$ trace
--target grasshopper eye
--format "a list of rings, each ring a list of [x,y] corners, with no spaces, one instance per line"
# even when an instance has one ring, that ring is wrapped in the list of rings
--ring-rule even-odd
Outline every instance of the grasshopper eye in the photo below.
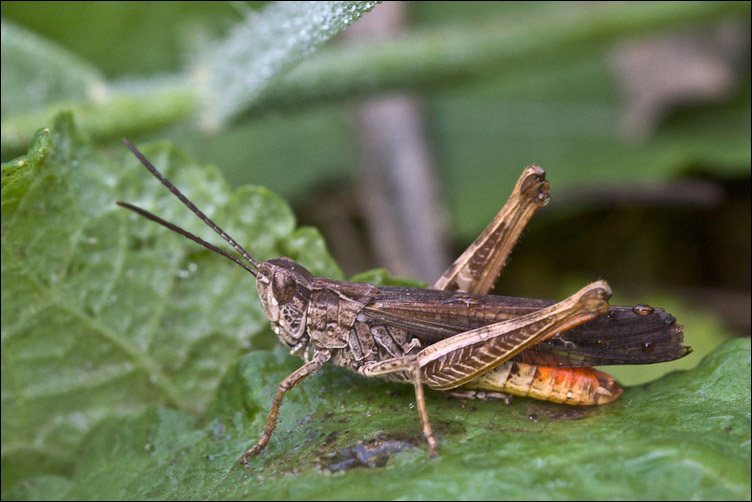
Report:
[[[294,296],[296,289],[296,284],[295,279],[291,273],[284,269],[278,269],[274,274],[272,282],[272,290],[274,297],[279,304],[284,304],[290,301]]]

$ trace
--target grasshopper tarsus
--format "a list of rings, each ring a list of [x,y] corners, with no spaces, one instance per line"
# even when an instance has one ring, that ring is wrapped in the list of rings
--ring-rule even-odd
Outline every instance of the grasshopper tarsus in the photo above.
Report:
[[[268,442],[269,438],[267,438],[262,445],[258,444],[248,450],[244,452],[239,461],[239,463],[245,466],[249,464],[248,458],[257,454],[263,449]]]
[[[432,458],[438,455],[438,447],[427,413],[423,385],[439,390],[463,388],[515,393],[568,404],[597,404],[617,398],[621,390],[610,377],[587,367],[596,364],[642,364],[678,359],[691,351],[683,345],[683,333],[671,315],[653,307],[608,309],[609,286],[602,280],[592,284],[559,303],[487,295],[524,227],[537,209],[548,203],[550,187],[543,169],[532,164],[524,170],[506,204],[479,237],[434,284],[434,289],[383,287],[318,278],[290,259],[280,258],[259,263],[162,175],[133,145],[125,142],[145,167],[184,204],[241,256],[235,256],[144,210],[123,202],[119,204],[237,263],[254,276],[261,305],[280,341],[307,362],[279,383],[261,438],[239,458],[245,466],[251,457],[265,448],[273,434],[284,395],[328,361],[362,375],[384,377],[413,385],[422,429]],[[526,381],[537,385],[535,392],[523,390]],[[575,326],[593,322],[593,328],[578,330]],[[564,337],[560,332],[575,328]]]

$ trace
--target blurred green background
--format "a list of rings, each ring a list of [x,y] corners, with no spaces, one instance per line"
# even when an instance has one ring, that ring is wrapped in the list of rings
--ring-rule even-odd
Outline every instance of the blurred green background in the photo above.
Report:
[[[427,168],[438,197],[424,206],[428,219],[437,221],[437,260],[459,255],[500,209],[524,166],[535,162],[546,169],[553,201],[533,218],[498,282],[498,294],[561,299],[595,278],[607,279],[614,290],[613,304],[647,302],[675,313],[696,353],[675,364],[607,369],[628,385],[647,381],[671,369],[691,367],[725,339],[750,335],[750,3],[738,2],[557,3],[553,2],[418,2],[403,4],[396,21],[385,14],[392,5],[378,5],[343,33],[314,19],[312,25],[326,36],[317,40],[290,21],[296,14],[277,4],[208,2],[7,2],[2,2],[2,161],[24,154],[34,131],[51,125],[57,113],[70,108],[78,125],[107,157],[123,159],[122,136],[138,144],[168,140],[203,164],[215,164],[233,186],[258,183],[279,194],[295,208],[299,223],[320,227],[336,260],[348,276],[375,266],[431,282],[431,278],[384,258],[369,226],[410,217],[368,213],[367,196],[380,188],[369,182],[367,147],[381,140],[364,125],[364,109],[396,95],[412,103],[413,140],[427,152]],[[382,189],[381,196],[398,209],[416,193]],[[251,11],[263,17],[243,39],[237,32]],[[412,267],[430,259],[419,254]]]

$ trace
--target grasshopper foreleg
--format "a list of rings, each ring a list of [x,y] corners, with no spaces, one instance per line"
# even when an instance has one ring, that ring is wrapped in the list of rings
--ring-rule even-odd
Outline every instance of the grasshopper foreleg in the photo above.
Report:
[[[316,351],[312,359],[287,377],[278,385],[278,389],[273,401],[267,421],[262,436],[257,443],[243,454],[240,460],[241,464],[246,465],[248,461],[248,457],[261,451],[267,444],[276,426],[277,416],[285,393],[290,390],[307,377],[313,374],[320,369],[322,365],[330,359],[331,353],[324,351]]]

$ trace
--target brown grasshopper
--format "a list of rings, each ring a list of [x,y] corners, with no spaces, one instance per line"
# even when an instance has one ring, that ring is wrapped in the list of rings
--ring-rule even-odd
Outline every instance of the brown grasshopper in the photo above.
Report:
[[[687,355],[692,349],[684,345],[682,328],[668,312],[643,305],[632,307],[609,307],[610,288],[605,281],[595,281],[561,302],[487,295],[519,236],[534,212],[549,200],[549,186],[542,168],[532,165],[525,168],[507,202],[486,229],[430,289],[378,286],[316,277],[288,257],[259,262],[192,203],[155,168],[132,144],[123,140],[145,167],[197,216],[242,255],[244,260],[136,206],[118,201],[120,205],[162,225],[231,260],[255,276],[262,307],[280,341],[306,362],[279,384],[261,439],[241,456],[241,464],[266,446],[276,425],[277,416],[285,394],[328,361],[367,377],[382,377],[413,385],[421,424],[432,458],[438,450],[426,409],[423,384],[437,390],[468,389],[460,395],[484,397],[479,391],[504,392],[570,404],[601,404],[617,398],[622,391],[611,376],[590,368],[597,364],[644,364],[673,360]]]

